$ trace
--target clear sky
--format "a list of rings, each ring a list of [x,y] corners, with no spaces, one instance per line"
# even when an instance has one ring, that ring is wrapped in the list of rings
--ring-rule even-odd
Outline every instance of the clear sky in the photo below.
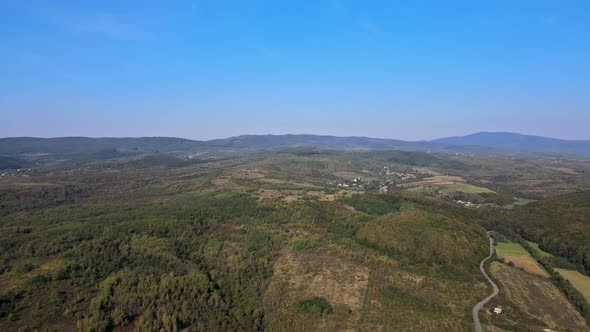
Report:
[[[393,1],[301,0],[292,1],[220,0],[205,1],[143,0],[60,1],[0,0],[0,136],[170,136],[205,139],[245,134],[315,133],[347,136],[351,135],[418,140],[483,131],[509,131],[572,139],[590,139],[590,1],[546,0]]]

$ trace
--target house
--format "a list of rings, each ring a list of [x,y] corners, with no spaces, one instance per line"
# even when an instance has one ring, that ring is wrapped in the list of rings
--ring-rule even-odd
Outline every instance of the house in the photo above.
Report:
[[[496,314],[501,314],[502,310],[501,308],[497,307],[495,308],[494,308],[493,312]]]

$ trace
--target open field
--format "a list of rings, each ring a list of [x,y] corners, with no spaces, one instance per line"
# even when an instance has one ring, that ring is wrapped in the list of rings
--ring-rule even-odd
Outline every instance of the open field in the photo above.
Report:
[[[510,263],[514,265],[514,266],[532,274],[544,277],[548,277],[548,274],[540,265],[520,244],[516,243],[499,242],[497,245],[496,250],[498,257],[503,258],[506,263]]]
[[[491,193],[495,192],[487,188],[477,186],[467,183],[465,179],[457,176],[439,175],[434,175],[436,176],[429,177],[419,181],[401,184],[400,187],[409,189],[416,188],[436,188],[442,192],[460,192],[476,194],[483,193]]]
[[[526,330],[539,331],[545,328],[556,329],[571,329],[575,331],[588,331],[584,320],[575,308],[565,297],[548,279],[535,276],[510,266],[497,262],[493,262],[490,267],[490,271],[495,279],[499,281],[500,294],[487,305],[485,309],[490,310],[495,307],[501,306],[503,310],[501,315],[488,314],[486,318],[494,325],[509,330],[522,330],[515,327],[526,326]]]
[[[476,194],[483,193],[491,193],[495,192],[487,188],[475,186],[467,183],[451,183],[453,184],[443,185],[442,190],[442,192],[460,192]]]
[[[556,268],[555,270],[559,273],[566,279],[585,297],[588,302],[590,302],[590,277],[584,275],[577,271],[573,270],[562,269]]]
[[[521,245],[517,243],[505,242],[498,242],[496,246],[496,252],[498,256],[498,257],[503,258],[510,256],[519,256],[528,255],[528,253]]]
[[[544,257],[554,257],[553,255],[549,253],[542,250],[537,243],[530,241],[526,241],[537,253]]]

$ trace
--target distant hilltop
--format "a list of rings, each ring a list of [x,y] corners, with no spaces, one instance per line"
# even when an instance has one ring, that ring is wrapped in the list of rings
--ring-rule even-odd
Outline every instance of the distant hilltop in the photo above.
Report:
[[[311,148],[326,150],[347,150],[351,151],[384,150],[392,150],[472,154],[499,154],[530,153],[590,155],[590,140],[566,140],[504,132],[481,132],[464,136],[441,138],[429,141],[409,141],[363,137],[345,137],[318,135],[246,135],[206,141],[200,141],[169,137],[113,138],[66,137],[54,138],[40,138],[26,137],[0,138],[0,156],[13,158],[25,154],[75,155],[80,154],[140,154],[151,153],[184,154],[212,152],[242,152],[266,150]]]
[[[590,140],[567,140],[551,138],[507,132],[480,132],[474,134],[436,139],[429,142],[455,146],[476,146],[493,148],[498,150],[525,153],[548,153],[571,154],[582,154],[586,155],[590,154]]]

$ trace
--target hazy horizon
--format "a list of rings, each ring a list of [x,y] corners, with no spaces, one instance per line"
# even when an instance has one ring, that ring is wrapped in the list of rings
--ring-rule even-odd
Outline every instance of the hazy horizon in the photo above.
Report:
[[[164,136],[204,140],[248,134],[314,133],[323,135],[376,137],[416,141],[488,131],[512,132],[565,139],[588,140],[590,117],[590,33],[590,5],[582,0],[569,2],[535,1],[491,3],[425,1],[393,4],[385,1],[362,2],[327,0],[310,2],[294,1],[277,2],[161,1],[99,2],[53,1],[6,2],[0,5],[0,104],[0,137],[30,136],[37,137],[85,136],[90,137],[131,137]]]
[[[178,136],[82,136],[78,135],[70,136],[12,136],[0,137],[0,139],[7,138],[40,138],[44,139],[59,138],[73,138],[77,137],[88,138],[94,138],[98,139],[103,138],[172,138],[185,139],[199,141],[207,141],[221,139],[225,139],[233,137],[246,136],[264,136],[268,135],[275,136],[283,136],[287,135],[300,136],[304,136],[308,135],[313,136],[351,137],[361,138],[382,139],[389,139],[406,141],[411,142],[417,142],[424,141],[426,142],[442,138],[459,137],[465,136],[473,134],[486,133],[511,134],[518,134],[528,136],[534,136],[553,139],[577,141],[590,141],[590,139],[568,139],[557,137],[542,136],[530,134],[512,132],[498,131],[493,132],[475,132],[462,135],[453,135],[442,137],[437,137],[430,139],[406,140],[393,137],[379,137],[369,136],[347,135],[334,135],[318,133],[293,133],[271,134],[241,134],[223,137],[218,137],[206,139],[194,139]]]

